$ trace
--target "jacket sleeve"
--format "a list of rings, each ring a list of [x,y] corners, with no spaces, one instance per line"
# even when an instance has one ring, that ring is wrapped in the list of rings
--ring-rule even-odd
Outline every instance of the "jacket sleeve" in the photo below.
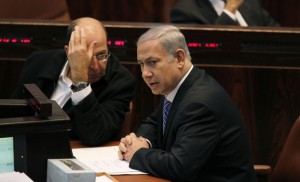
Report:
[[[23,68],[18,81],[17,86],[13,93],[10,97],[10,98],[15,99],[24,99],[23,92],[23,84],[29,83],[33,83],[37,80],[35,80],[35,76],[32,73],[35,66],[36,55],[34,54],[30,56],[26,61]]]
[[[160,127],[158,127],[159,123],[158,120],[161,115],[160,113],[162,110],[162,104],[158,107],[154,113],[153,113],[148,117],[144,120],[142,121],[141,125],[136,134],[138,135],[136,136],[142,136],[142,137],[147,139],[151,142],[152,148],[158,148],[158,138],[159,132]]]
[[[132,160],[130,162],[130,167],[136,169],[161,177],[177,181],[187,180],[194,180],[195,174],[199,174],[199,166],[203,166],[210,156],[211,152],[217,144],[218,138],[217,132],[218,128],[213,112],[205,106],[196,103],[192,103],[177,111],[178,115],[174,117],[172,123],[173,127],[172,132],[173,138],[171,136],[172,144],[169,144],[170,150],[167,145],[165,149],[147,149],[143,148],[138,150],[133,156]]]
[[[51,50],[45,50],[33,52],[27,59],[21,72],[17,86],[14,92],[10,97],[13,99],[23,99],[23,84],[30,83],[34,83],[43,91],[46,96],[50,98],[52,92],[55,86],[54,80],[57,78],[60,73],[60,68],[65,64],[66,56],[64,50],[58,49]],[[48,75],[55,75],[50,79]]]
[[[103,91],[93,91],[77,105],[74,106],[73,114],[70,114],[74,129],[76,134],[85,145],[93,146],[102,144],[115,136],[118,132],[124,120],[125,112],[129,112],[130,103],[135,93],[135,87],[136,83],[134,78],[129,71],[128,71],[123,74],[116,77],[108,82]]]
[[[223,12],[219,17],[217,17],[213,23],[211,23],[200,13],[202,12],[197,12],[196,15],[192,13],[184,11],[179,8],[178,9],[174,8],[171,13],[171,15],[172,23],[176,23],[193,24],[205,24],[224,25],[239,25],[237,21],[232,20],[227,14]]]

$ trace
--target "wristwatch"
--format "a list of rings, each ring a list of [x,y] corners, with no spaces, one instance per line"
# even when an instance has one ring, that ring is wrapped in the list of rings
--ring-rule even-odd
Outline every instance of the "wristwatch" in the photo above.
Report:
[[[89,86],[89,83],[87,82],[79,82],[75,85],[73,84],[72,83],[71,88],[73,92],[77,92],[82,90]]]

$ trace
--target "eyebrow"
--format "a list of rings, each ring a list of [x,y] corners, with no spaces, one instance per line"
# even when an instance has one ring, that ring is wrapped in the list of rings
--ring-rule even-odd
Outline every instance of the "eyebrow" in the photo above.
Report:
[[[110,52],[107,50],[102,50],[98,52],[97,51],[96,55],[103,54],[108,54]]]
[[[146,61],[154,59],[156,60],[160,60],[156,57],[150,56],[149,57],[142,59],[137,59],[138,62]]]

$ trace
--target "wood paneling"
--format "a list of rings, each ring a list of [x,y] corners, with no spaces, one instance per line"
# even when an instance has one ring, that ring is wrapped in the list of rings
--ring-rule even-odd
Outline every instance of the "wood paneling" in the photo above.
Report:
[[[87,16],[93,17],[99,19],[103,21],[117,21],[150,22],[162,22],[166,23],[170,22],[170,11],[173,6],[178,0],[147,0],[145,1],[135,0],[77,0],[66,0],[68,4],[71,17],[73,19],[80,17]],[[273,0],[260,0],[262,5],[269,14],[278,22],[283,26],[288,27],[300,27],[300,11],[298,11],[300,5],[300,1],[296,0],[275,1]]]
[[[286,0],[282,1],[266,0],[262,0],[262,5],[269,13],[275,20],[281,24],[281,26],[290,27],[300,27],[300,13],[299,9],[300,5],[300,1],[296,0]]]
[[[171,8],[178,0],[148,0],[144,1],[138,0],[108,0],[110,1],[104,0],[67,0],[68,5],[70,14],[72,19],[75,19],[79,17],[88,16],[96,18],[103,21],[114,21],[151,22],[170,22],[169,13]]]

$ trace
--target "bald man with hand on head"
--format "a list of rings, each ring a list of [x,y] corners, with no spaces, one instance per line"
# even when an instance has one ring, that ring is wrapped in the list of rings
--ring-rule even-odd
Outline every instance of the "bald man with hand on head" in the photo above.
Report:
[[[125,114],[129,109],[130,104],[135,92],[136,81],[132,74],[123,66],[119,62],[117,57],[109,51],[107,44],[107,36],[105,28],[101,22],[93,18],[85,17],[74,20],[70,23],[68,30],[69,44],[64,46],[64,49],[41,51],[36,52],[31,55],[26,62],[23,70],[16,90],[12,97],[23,99],[22,85],[26,83],[35,83],[45,94],[49,98],[57,102],[60,107],[67,113],[71,120],[72,128],[70,135],[72,139],[77,139],[82,140],[83,144],[93,146],[102,144],[112,139],[117,135],[124,120]]]

